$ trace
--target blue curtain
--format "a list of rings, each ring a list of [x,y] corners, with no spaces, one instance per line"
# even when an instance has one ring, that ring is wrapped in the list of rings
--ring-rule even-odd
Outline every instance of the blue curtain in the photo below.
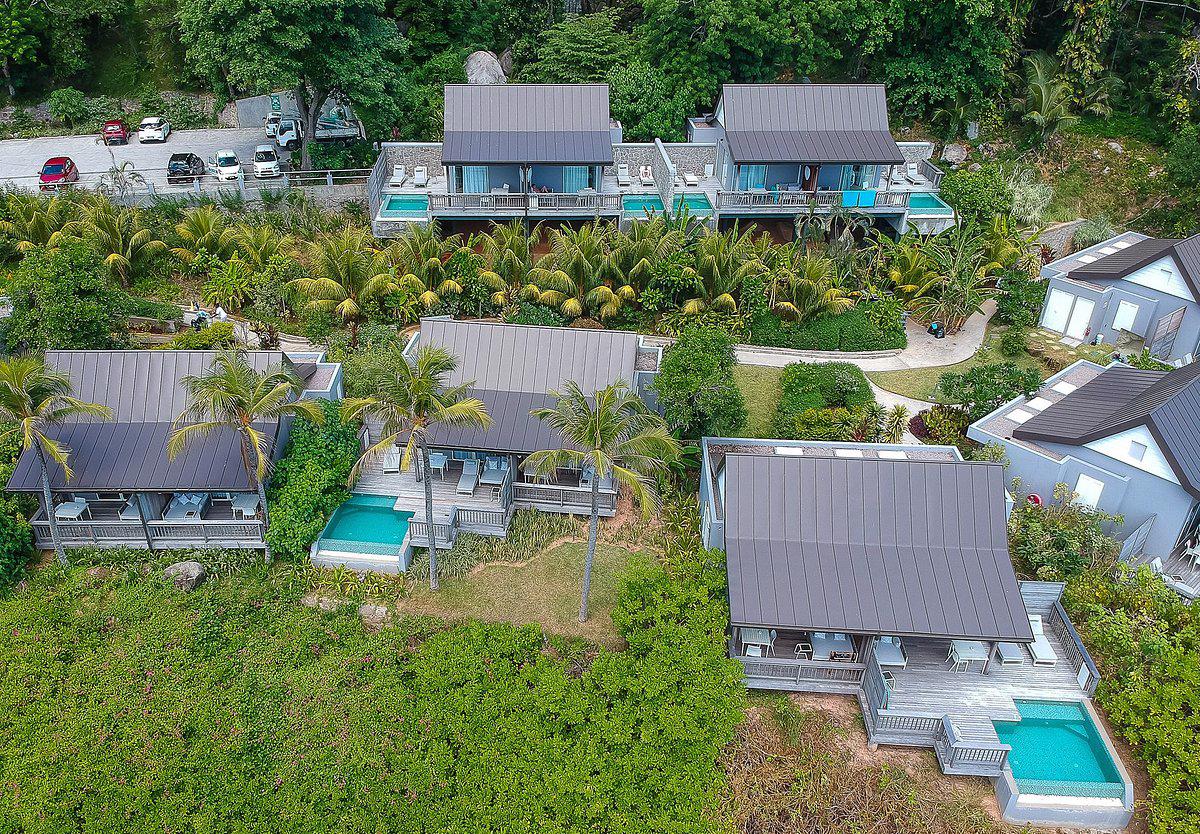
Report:
[[[765,188],[766,174],[766,165],[740,165],[738,190],[746,191]]]
[[[486,166],[463,166],[463,192],[476,194],[487,193],[488,189],[488,171]]]
[[[589,183],[589,170],[587,166],[565,166],[563,170],[563,193],[577,193],[588,187]]]

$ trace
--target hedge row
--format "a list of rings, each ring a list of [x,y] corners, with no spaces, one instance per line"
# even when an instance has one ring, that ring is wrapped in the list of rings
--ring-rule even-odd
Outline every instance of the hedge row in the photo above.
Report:
[[[781,438],[830,439],[842,433],[838,427],[850,420],[853,412],[875,400],[869,383],[859,367],[851,363],[835,362],[814,364],[795,363],[785,367],[780,380],[780,399],[773,422],[774,435]]]
[[[870,316],[866,305],[859,305],[844,313],[832,316],[822,316],[800,324],[786,323],[768,311],[756,311],[750,323],[748,339],[751,344],[800,350],[846,351],[867,351],[900,349],[906,346],[906,337],[902,327],[894,327],[884,330]]]

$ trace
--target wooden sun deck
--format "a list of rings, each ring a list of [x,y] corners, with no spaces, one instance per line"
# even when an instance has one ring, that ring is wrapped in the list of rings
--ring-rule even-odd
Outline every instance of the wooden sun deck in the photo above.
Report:
[[[164,519],[160,517],[147,517],[145,525],[138,519],[122,519],[119,514],[126,503],[122,500],[89,500],[90,513],[75,521],[60,520],[57,525],[62,542],[67,547],[87,546],[152,548],[211,547],[259,549],[264,548],[264,534],[262,522],[259,518],[242,518],[234,514],[231,503],[222,499],[211,499],[201,519]],[[31,521],[37,547],[47,549],[53,547],[50,523],[40,508]]]

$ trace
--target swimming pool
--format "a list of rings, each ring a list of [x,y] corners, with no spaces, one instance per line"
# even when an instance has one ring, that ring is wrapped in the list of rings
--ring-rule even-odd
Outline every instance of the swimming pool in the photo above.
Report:
[[[390,218],[408,218],[423,219],[428,216],[429,198],[425,195],[392,194],[385,197],[379,213],[379,217]]]
[[[909,207],[911,212],[921,214],[953,214],[953,209],[936,194],[927,192],[911,192],[909,198]]]
[[[679,213],[685,205],[691,215],[704,215],[712,213],[712,206],[707,196],[702,193],[695,193],[692,192],[676,195],[673,202],[674,213]]]
[[[1024,700],[1015,700],[1021,721],[993,722],[1000,741],[1011,746],[1008,763],[1018,788],[1024,793],[1059,796],[1107,798],[1122,798],[1125,788],[1121,773],[1083,703]]]
[[[644,217],[647,213],[654,214],[663,213],[664,205],[660,197],[656,195],[623,195],[622,200],[623,211],[627,216]],[[703,216],[712,213],[712,206],[706,194],[693,192],[675,195],[673,202],[673,212],[679,214],[685,205],[690,214]]]
[[[319,545],[324,550],[356,550],[368,553],[394,553],[400,550],[406,539],[410,520],[414,514],[410,512],[399,512],[393,509],[396,499],[388,496],[368,495],[353,495],[335,510],[320,538]]]

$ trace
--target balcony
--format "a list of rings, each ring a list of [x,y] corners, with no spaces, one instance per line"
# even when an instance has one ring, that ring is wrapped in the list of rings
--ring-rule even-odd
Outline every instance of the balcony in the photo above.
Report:
[[[264,529],[262,521],[256,518],[236,518],[233,508],[224,501],[214,500],[199,519],[175,519],[149,518],[144,522],[120,517],[124,501],[101,501],[90,501],[90,517],[70,521],[60,520],[57,525],[62,543],[67,547],[95,546],[104,547],[132,547],[158,549],[192,547],[209,547],[262,549],[264,545]],[[53,549],[50,525],[44,510],[40,509],[31,520],[36,546],[41,549]]]
[[[430,211],[435,215],[444,214],[478,214],[483,215],[510,214],[514,216],[526,214],[615,214],[621,212],[621,195],[616,193],[517,193],[496,192],[485,194],[433,193],[429,194]]]
[[[728,213],[804,213],[809,211],[822,212],[842,207],[863,212],[875,212],[888,213],[906,210],[909,204],[909,191],[780,191],[752,190],[748,191],[720,191],[717,195],[717,210]]]

